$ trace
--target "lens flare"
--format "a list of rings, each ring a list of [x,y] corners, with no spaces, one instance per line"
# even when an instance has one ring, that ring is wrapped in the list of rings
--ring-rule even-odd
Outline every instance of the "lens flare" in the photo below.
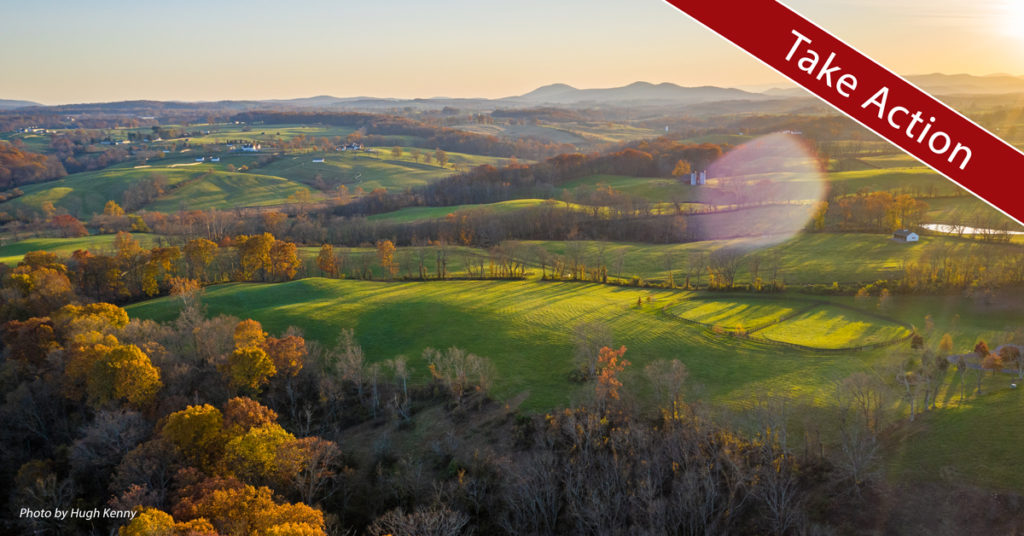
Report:
[[[816,157],[801,137],[790,133],[775,133],[755,139],[730,151],[707,168],[704,182],[697,172],[694,199],[699,203],[697,213],[689,219],[689,235],[696,240],[713,240],[736,239],[735,246],[750,249],[770,246],[787,240],[812,224],[812,219],[822,207],[826,185]]]

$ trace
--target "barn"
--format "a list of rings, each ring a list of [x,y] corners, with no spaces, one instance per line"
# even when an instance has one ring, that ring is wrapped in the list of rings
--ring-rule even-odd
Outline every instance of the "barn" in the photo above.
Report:
[[[918,242],[919,238],[918,234],[906,229],[901,229],[894,232],[892,238],[897,241],[904,242]]]

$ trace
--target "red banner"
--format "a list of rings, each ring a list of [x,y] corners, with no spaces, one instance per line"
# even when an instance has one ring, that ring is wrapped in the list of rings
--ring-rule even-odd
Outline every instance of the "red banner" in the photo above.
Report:
[[[775,0],[716,2],[702,0],[665,0],[858,122],[902,149],[1020,223],[1024,220],[1024,154],[968,119]]]

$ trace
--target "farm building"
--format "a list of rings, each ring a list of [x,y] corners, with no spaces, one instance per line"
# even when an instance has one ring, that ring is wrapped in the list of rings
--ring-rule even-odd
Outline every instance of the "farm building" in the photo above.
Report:
[[[326,159],[322,158],[315,158],[311,160],[314,163],[324,163]]]
[[[245,144],[240,148],[244,152],[260,152],[261,148],[261,144]]]
[[[897,241],[906,242],[916,242],[920,240],[918,234],[906,229],[902,229],[894,232],[892,238]]]

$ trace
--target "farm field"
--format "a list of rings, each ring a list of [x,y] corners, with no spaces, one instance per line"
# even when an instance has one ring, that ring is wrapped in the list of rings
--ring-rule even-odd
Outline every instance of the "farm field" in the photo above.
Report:
[[[1023,401],[1020,389],[1007,389],[1011,377],[1005,375],[987,376],[983,382],[983,396],[959,403],[959,381],[951,371],[946,379],[949,386],[941,396],[946,403],[944,408],[921,415],[914,423],[904,422],[894,432],[885,451],[884,470],[891,479],[941,483],[966,482],[996,490],[1016,492],[1024,491],[1024,474],[1010,469],[1024,464],[1024,455],[1019,447],[1024,441],[1024,424],[1019,417]],[[973,374],[968,376],[968,393],[975,385],[976,379]]]
[[[410,207],[387,213],[372,215],[366,218],[371,221],[383,221],[395,223],[407,223],[439,219],[443,218],[452,213],[467,210],[486,210],[496,214],[503,214],[550,203],[565,207],[565,204],[557,201],[538,199],[517,199],[495,203],[432,207]],[[587,208],[580,205],[572,204],[576,208]]]
[[[495,394],[503,399],[528,391],[527,409],[546,409],[570,402],[581,390],[566,377],[573,368],[569,326],[598,319],[613,328],[615,345],[626,345],[633,366],[629,378],[643,389],[642,367],[657,359],[681,359],[690,370],[692,381],[714,400],[739,403],[749,392],[798,392],[814,396],[833,378],[842,377],[880,359],[881,351],[858,353],[858,359],[794,350],[748,340],[708,335],[706,330],[680,322],[660,312],[662,306],[676,299],[680,293],[664,290],[651,291],[592,284],[535,282],[457,281],[418,283],[392,283],[312,278],[281,284],[227,284],[208,289],[203,301],[210,315],[229,314],[256,318],[271,332],[280,333],[290,325],[301,326],[309,338],[332,345],[340,329],[352,328],[372,362],[406,354],[419,379],[426,379],[426,367],[420,356],[425,348],[453,345],[492,359],[498,370]],[[128,306],[131,317],[168,320],[176,316],[177,302],[166,297]],[[636,297],[649,295],[653,300],[637,308]]]
[[[95,213],[101,213],[105,204],[109,200],[121,201],[124,193],[136,182],[151,178],[155,173],[163,176],[168,186],[173,186],[183,182],[198,178],[209,171],[196,166],[172,168],[139,168],[116,167],[97,171],[77,173],[55,181],[26,185],[23,189],[25,195],[0,204],[0,210],[12,212],[21,209],[40,211],[43,204],[49,202],[79,217],[88,217]]]
[[[825,349],[840,349],[888,342],[901,339],[910,335],[910,330],[894,323],[847,309],[834,306],[819,306],[755,333],[755,337],[778,342]]]
[[[635,298],[649,294],[640,289],[571,283],[468,281],[410,283],[309,279],[281,284],[229,284],[208,288],[203,300],[209,315],[226,314],[255,318],[275,334],[292,325],[302,326],[307,337],[331,345],[340,329],[352,328],[371,362],[407,355],[415,381],[427,379],[422,349],[454,345],[490,359],[497,369],[494,393],[500,400],[528,394],[521,407],[528,411],[545,410],[583,398],[585,389],[567,380],[572,366],[568,325],[598,319],[613,328],[615,345],[624,344],[631,364],[623,378],[629,393],[643,399],[648,395],[647,381],[640,372],[646,364],[659,359],[681,359],[689,369],[688,398],[739,410],[750,405],[750,396],[781,396],[807,406],[808,414],[826,413],[834,382],[857,371],[882,376],[903,353],[903,345],[874,350],[840,353],[818,353],[712,334],[708,330],[681,322],[659,312],[663,306],[696,297],[692,292],[650,291],[652,301],[637,308]],[[902,423],[886,443],[886,470],[891,479],[927,481],[948,478],[1004,489],[1024,490],[1024,478],[1005,476],[1005,464],[1023,460],[1009,439],[1024,438],[1024,427],[1015,424],[1020,405],[1018,392],[1007,389],[1008,376],[985,377],[985,396],[959,405],[953,371],[949,373],[938,401],[942,409],[920,416],[916,424]],[[1024,321],[1024,304],[1005,302],[984,303],[958,296],[896,296],[881,314],[918,327],[932,348],[947,331],[953,336],[955,351],[968,351],[980,337],[996,345]],[[748,322],[756,318],[775,318],[785,310],[800,310],[808,299],[799,295],[783,295],[772,307],[753,308],[762,299],[727,294],[706,296],[704,316],[718,314],[724,324]],[[869,329],[839,330],[836,335],[847,338],[884,336],[904,328],[885,326],[875,317],[860,316],[843,307],[820,306],[827,319],[842,316],[850,327],[869,323]],[[169,320],[175,316],[178,304],[168,297],[128,306],[131,317]],[[846,296],[823,298],[838,304],[876,310],[875,304]],[[977,441],[992,429],[1004,430],[999,439]],[[903,401],[891,408],[898,415],[907,409]],[[826,336],[816,331],[814,343]],[[791,321],[810,321],[808,316]]]
[[[894,194],[908,193],[912,195],[945,196],[962,195],[963,190],[958,186],[929,168],[922,166],[916,167],[873,169],[829,173],[827,177],[834,193],[852,194],[862,190],[871,191],[888,191]]]
[[[300,125],[271,125],[259,124],[251,125],[216,123],[218,124],[192,124],[186,129],[204,131],[202,135],[188,138],[190,144],[203,144],[226,143],[232,140],[244,140],[263,143],[279,140],[288,141],[298,136],[331,138],[338,137],[343,138],[356,130],[348,127]],[[144,135],[150,134],[150,129],[138,129]],[[176,125],[167,125],[166,128],[184,128]],[[166,143],[172,143],[179,140],[166,140]],[[204,133],[210,131],[209,135]]]
[[[0,262],[12,266],[17,265],[23,258],[26,253],[34,251],[46,251],[57,255],[62,258],[70,257],[73,252],[80,249],[96,253],[113,252],[115,235],[108,234],[106,235],[95,235],[77,238],[38,238],[28,239],[0,246]],[[134,233],[133,238],[139,241],[141,248],[151,248],[164,239],[160,236],[146,233]]]
[[[488,163],[503,166],[507,159],[484,157],[459,153],[448,153],[450,163],[444,168],[435,163],[415,162],[407,151],[403,151],[403,157],[398,159],[391,157],[390,148],[378,148],[374,154],[338,152],[328,153],[307,153],[296,155],[287,155],[259,169],[260,173],[278,176],[308,184],[313,183],[319,176],[326,181],[344,184],[352,191],[358,187],[368,192],[378,188],[394,191],[427,184],[455,173],[454,165],[466,168]],[[324,158],[326,162],[320,163],[311,160]],[[429,151],[419,150],[425,154]]]
[[[252,173],[213,172],[181,186],[146,206],[148,210],[171,212],[184,209],[197,210],[276,205],[288,203],[290,198],[301,192],[309,193],[310,198],[315,199],[318,195],[307,186],[281,177]]]
[[[779,320],[809,306],[796,303],[789,303],[783,300],[727,297],[723,298],[714,298],[704,297],[700,299],[686,299],[667,308],[666,312],[677,315],[685,319],[730,330],[749,329]]]
[[[566,182],[561,185],[561,189],[573,191],[577,195],[588,192],[592,192],[603,187],[610,187],[618,191],[653,202],[698,202],[700,192],[695,188],[676,179],[622,176],[616,175],[593,175]]]
[[[786,241],[756,253],[766,260],[777,255],[780,263],[780,276],[788,286],[840,283],[866,283],[888,278],[898,274],[904,262],[917,259],[926,253],[930,247],[942,246],[954,253],[965,254],[972,249],[979,255],[998,255],[1020,250],[1018,244],[991,244],[945,236],[922,236],[920,242],[913,244],[893,242],[887,235],[852,233],[802,233]],[[701,253],[705,255],[724,247],[750,251],[750,240],[735,239],[666,245],[582,241],[578,242],[543,241],[523,241],[529,245],[536,245],[559,255],[578,256],[587,266],[607,262],[610,276],[628,278],[633,276],[660,281],[667,280],[666,256],[672,259],[674,278],[679,285],[683,282],[690,260]],[[736,276],[736,282],[750,282],[750,274],[743,262]],[[766,265],[763,260],[762,272]]]

